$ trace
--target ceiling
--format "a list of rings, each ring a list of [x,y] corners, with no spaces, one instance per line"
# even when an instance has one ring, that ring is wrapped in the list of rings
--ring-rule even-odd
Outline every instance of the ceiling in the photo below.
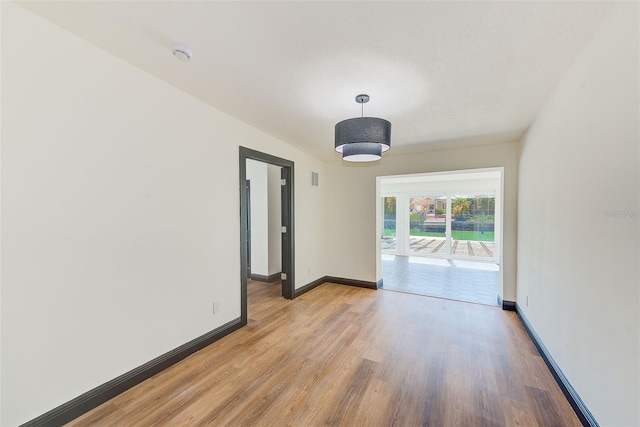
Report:
[[[360,115],[360,107],[353,98],[362,92],[371,95],[371,101],[363,107],[365,116],[382,117],[392,122],[392,150],[387,155],[442,148],[518,141],[592,35],[616,4],[609,2],[453,2],[331,2],[99,1],[43,2],[19,2],[19,4],[172,85],[233,116],[323,160],[339,160],[341,156],[333,151],[333,130],[336,122]],[[170,55],[171,42],[185,42],[193,51],[193,59],[186,64]]]

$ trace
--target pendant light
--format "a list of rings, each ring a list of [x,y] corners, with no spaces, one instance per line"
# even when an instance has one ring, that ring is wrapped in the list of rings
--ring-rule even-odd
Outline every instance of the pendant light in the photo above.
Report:
[[[355,97],[356,102],[361,104],[361,117],[344,120],[335,125],[335,150],[343,154],[343,160],[354,162],[366,162],[379,160],[384,152],[390,149],[391,123],[383,119],[363,116],[363,105],[371,99],[367,94],[362,94]]]

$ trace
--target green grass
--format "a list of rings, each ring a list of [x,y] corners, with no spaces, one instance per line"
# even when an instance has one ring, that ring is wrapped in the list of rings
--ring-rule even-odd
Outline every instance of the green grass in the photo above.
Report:
[[[410,232],[410,236],[419,236],[440,237],[445,237],[445,233],[443,232],[425,232],[418,229],[411,229]]]
[[[485,232],[483,233],[479,231],[462,231],[452,230],[452,238],[455,240],[487,241],[494,242],[494,232]],[[444,237],[445,237],[445,233],[441,232],[424,232],[417,229],[410,229],[410,236]],[[396,237],[396,229],[384,229],[384,237]]]
[[[454,240],[460,240],[483,241],[494,241],[494,232],[488,232],[486,231],[483,233],[479,231],[452,231],[452,236]]]
[[[494,241],[494,232],[485,232],[483,233],[479,231],[462,231],[452,230],[452,238],[455,240],[487,241]],[[444,237],[445,237],[445,233],[433,232],[423,232],[418,229],[411,229],[410,234],[412,236]]]

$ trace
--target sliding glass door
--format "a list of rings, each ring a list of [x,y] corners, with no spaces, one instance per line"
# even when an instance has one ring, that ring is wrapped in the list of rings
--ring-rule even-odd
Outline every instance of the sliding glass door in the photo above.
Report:
[[[382,197],[383,225],[381,232],[381,253],[397,255],[467,259],[495,261],[495,213],[496,199],[495,192],[490,191],[478,192],[460,192],[444,191],[435,193],[400,193]]]

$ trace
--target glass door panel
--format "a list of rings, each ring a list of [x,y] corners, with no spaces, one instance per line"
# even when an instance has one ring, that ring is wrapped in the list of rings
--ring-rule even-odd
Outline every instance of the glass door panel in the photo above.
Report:
[[[495,259],[495,251],[494,223],[495,215],[495,194],[466,194],[453,196],[451,204],[451,255],[459,257],[470,257],[482,259]]]
[[[415,195],[409,197],[409,255],[434,256],[445,256],[447,252],[446,247],[446,195]]]
[[[381,235],[381,252],[384,253],[395,254],[397,251],[397,243],[396,232],[397,228],[396,213],[396,204],[397,200],[396,197],[383,197],[382,203],[383,213],[383,229]]]

